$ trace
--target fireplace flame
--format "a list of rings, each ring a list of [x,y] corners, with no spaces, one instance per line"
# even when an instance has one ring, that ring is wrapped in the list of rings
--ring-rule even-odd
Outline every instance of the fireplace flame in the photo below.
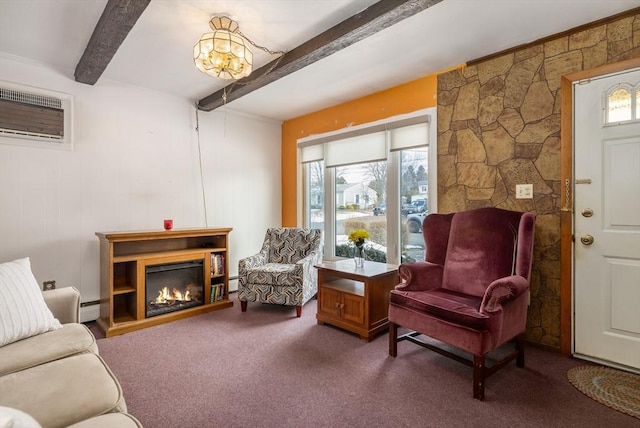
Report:
[[[174,288],[170,294],[169,288],[165,286],[160,291],[159,289],[158,295],[155,300],[156,303],[168,303],[170,304],[174,302],[179,301],[178,302],[191,301],[191,294],[189,290],[183,293],[175,288]]]

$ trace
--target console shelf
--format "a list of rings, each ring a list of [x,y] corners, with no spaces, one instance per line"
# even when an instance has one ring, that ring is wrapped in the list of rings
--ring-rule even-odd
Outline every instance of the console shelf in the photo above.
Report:
[[[233,305],[228,296],[228,238],[231,228],[202,228],[164,231],[96,232],[100,242],[100,316],[97,323],[108,337],[215,310],[229,307]],[[186,261],[203,259],[204,299],[203,305],[147,318],[145,314],[145,267],[150,265]]]

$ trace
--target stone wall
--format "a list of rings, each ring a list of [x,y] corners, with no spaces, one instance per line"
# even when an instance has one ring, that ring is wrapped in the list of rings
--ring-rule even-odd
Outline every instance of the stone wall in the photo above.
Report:
[[[438,103],[438,207],[442,213],[492,206],[512,210],[537,212],[535,253],[527,334],[529,340],[557,347],[560,343],[560,157],[560,83],[562,75],[640,56],[640,14],[636,14],[556,38],[439,75],[437,99]],[[533,183],[534,199],[515,199],[515,185]]]

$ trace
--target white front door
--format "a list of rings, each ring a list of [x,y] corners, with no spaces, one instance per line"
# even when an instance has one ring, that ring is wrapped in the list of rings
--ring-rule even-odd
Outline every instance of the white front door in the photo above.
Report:
[[[640,372],[640,121],[629,121],[605,125],[607,93],[613,88],[630,88],[631,98],[639,98],[628,107],[633,111],[632,117],[639,118],[640,98],[640,68],[592,79],[588,83],[576,82],[574,86],[574,237],[574,356]]]

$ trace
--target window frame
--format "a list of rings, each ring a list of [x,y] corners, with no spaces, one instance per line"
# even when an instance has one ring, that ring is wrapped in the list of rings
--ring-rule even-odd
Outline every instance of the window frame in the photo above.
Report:
[[[390,150],[390,129],[403,127],[426,122],[428,129],[427,138],[428,156],[427,160],[429,187],[428,185],[429,212],[437,212],[437,110],[435,106],[403,115],[395,116],[381,120],[325,133],[305,137],[297,140],[297,224],[307,227],[310,222],[307,216],[310,210],[305,189],[308,185],[308,178],[305,173],[305,166],[302,160],[302,152],[304,147],[312,146],[359,135],[364,135],[382,130],[386,131],[387,179],[387,263],[396,264],[401,263],[401,230],[402,226],[400,210],[401,206],[401,196],[400,191],[401,175],[400,166],[402,150]],[[324,167],[324,229],[325,249],[324,256],[325,260],[335,260],[335,221],[336,203],[334,191],[336,180],[336,167],[328,168]]]

